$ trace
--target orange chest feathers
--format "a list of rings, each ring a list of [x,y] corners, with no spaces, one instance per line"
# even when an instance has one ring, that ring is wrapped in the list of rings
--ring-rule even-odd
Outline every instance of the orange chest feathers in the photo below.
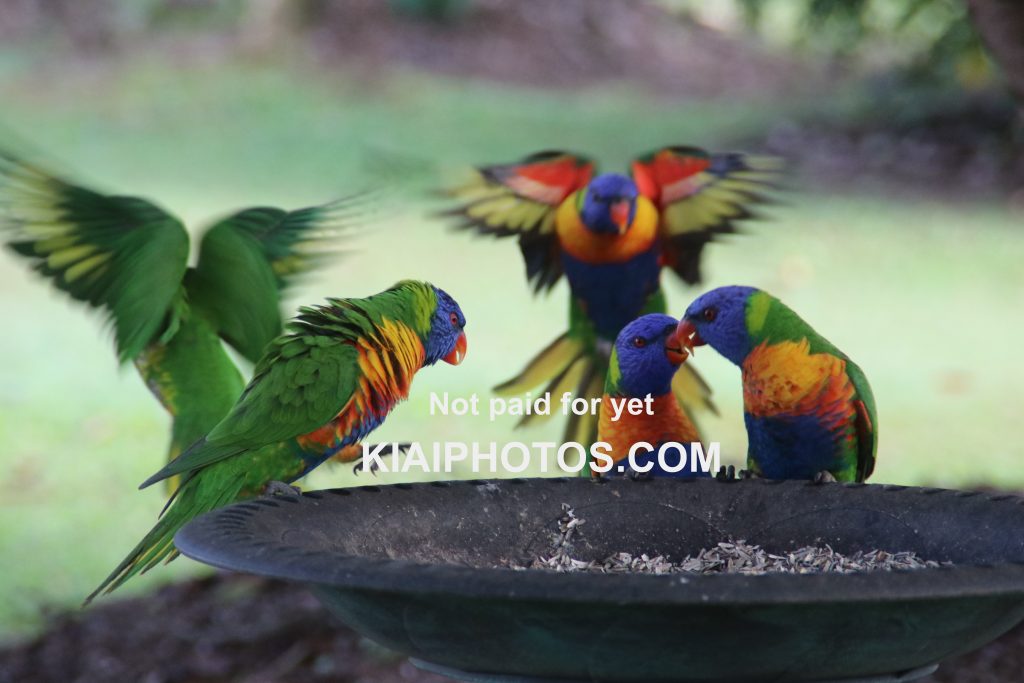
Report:
[[[826,353],[810,353],[808,340],[797,341],[786,341],[773,344],[761,344],[749,354],[742,367],[744,402],[745,411],[754,417],[768,417],[778,415],[800,415],[815,414],[823,416],[833,415],[840,417],[847,414],[856,390],[846,373],[846,363],[842,358]]]
[[[674,395],[670,393],[652,400],[650,415],[645,411],[639,415],[629,414],[628,410],[622,410],[618,420],[614,420],[616,406],[620,408],[624,399],[606,394],[602,399],[599,416],[599,431],[598,440],[609,443],[612,457],[615,462],[627,457],[634,444],[644,442],[656,446],[660,443],[672,442],[687,443],[699,441],[699,436],[695,427],[680,407]]]
[[[657,240],[658,232],[658,212],[649,200],[642,196],[637,199],[636,212],[630,227],[621,235],[593,233],[582,223],[577,208],[577,192],[565,199],[557,210],[555,224],[556,233],[561,247],[566,252],[577,259],[587,263],[598,264],[624,262],[651,249]]]

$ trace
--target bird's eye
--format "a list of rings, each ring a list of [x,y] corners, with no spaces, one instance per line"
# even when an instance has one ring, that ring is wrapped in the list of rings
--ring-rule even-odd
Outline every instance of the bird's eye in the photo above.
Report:
[[[713,322],[716,318],[718,313],[718,309],[714,307],[706,307],[701,313],[702,318],[707,322]]]
[[[455,312],[451,312],[450,315],[450,320],[453,326],[455,327],[459,327],[459,318],[457,314]]]
[[[632,340],[632,344],[637,348],[644,348],[647,344],[647,340],[641,336],[637,336]]]

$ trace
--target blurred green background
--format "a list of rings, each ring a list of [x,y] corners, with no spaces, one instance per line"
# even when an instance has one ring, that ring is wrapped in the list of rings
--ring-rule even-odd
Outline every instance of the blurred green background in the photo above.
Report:
[[[735,283],[757,285],[781,297],[861,365],[872,382],[880,413],[879,465],[872,481],[947,486],[1024,487],[1024,446],[1015,437],[1024,376],[1018,341],[1024,331],[1024,166],[1012,100],[956,2],[927,2],[927,15],[890,17],[883,3],[858,3],[861,14],[830,15],[829,3],[747,2],[696,3],[320,2],[51,2],[8,2],[0,12],[0,118],[5,144],[37,152],[53,166],[94,187],[150,197],[197,229],[232,209],[259,203],[294,208],[383,183],[380,167],[436,165],[439,170],[514,159],[545,147],[578,150],[620,169],[632,155],[669,143],[768,150],[791,158],[790,189],[764,220],[706,250],[704,288]],[[151,525],[162,504],[162,491],[135,488],[162,463],[169,422],[131,367],[119,368],[97,315],[67,301],[7,252],[0,259],[0,522],[0,553],[5,568],[0,593],[0,641],[37,629],[48,609],[75,606]],[[514,433],[511,420],[429,416],[430,391],[482,398],[566,327],[567,289],[562,282],[547,299],[529,295],[515,242],[477,239],[447,231],[421,185],[390,187],[386,200],[347,247],[347,258],[295,288],[288,305],[375,293],[403,277],[430,279],[458,297],[469,320],[469,355],[463,366],[430,368],[417,378],[411,399],[375,434],[380,440],[461,441],[555,440],[560,424]],[[741,464],[745,449],[738,370],[708,351],[694,361],[713,387],[721,415],[701,422],[730,463]],[[125,596],[199,569],[183,559],[125,586]],[[303,485],[310,487],[350,485],[367,479],[327,466]],[[699,292],[665,276],[671,308],[678,313]]]

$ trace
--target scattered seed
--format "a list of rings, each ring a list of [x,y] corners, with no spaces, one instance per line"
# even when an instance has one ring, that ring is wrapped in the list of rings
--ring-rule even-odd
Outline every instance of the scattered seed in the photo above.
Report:
[[[615,553],[600,561],[584,561],[572,557],[573,540],[581,535],[585,520],[576,516],[571,506],[562,503],[562,515],[558,521],[558,532],[553,535],[550,550],[540,554],[526,564],[512,563],[505,565],[517,570],[542,569],[562,572],[625,573],[648,573],[655,574],[696,573],[701,574],[732,573],[750,575],[773,573],[846,573],[928,568],[937,568],[941,563],[922,559],[912,552],[889,552],[881,550],[858,551],[850,555],[839,553],[828,544],[802,547],[784,554],[769,553],[761,547],[742,540],[725,541],[675,562],[662,555],[650,556],[645,553],[635,556],[626,552]]]

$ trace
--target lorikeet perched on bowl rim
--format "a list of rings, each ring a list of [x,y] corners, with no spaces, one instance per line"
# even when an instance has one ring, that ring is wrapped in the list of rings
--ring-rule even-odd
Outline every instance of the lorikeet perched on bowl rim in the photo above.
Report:
[[[653,476],[693,477],[709,476],[707,472],[694,471],[689,445],[699,441],[698,431],[672,392],[672,379],[688,355],[678,336],[676,318],[663,314],[648,314],[628,323],[620,333],[611,354],[599,416],[598,441],[610,444],[613,464],[612,474],[618,473],[621,466],[628,469],[627,459],[635,444],[643,442],[652,445],[655,451],[646,454],[634,453],[634,462],[641,467],[650,464],[649,474]],[[663,469],[657,455],[659,448],[666,443],[676,443],[686,447],[687,458],[680,471],[674,472]],[[649,398],[640,414],[626,409],[626,400]],[[666,463],[676,457],[670,452],[665,452]]]
[[[686,348],[707,344],[741,368],[748,443],[747,467],[751,473],[773,479],[832,479],[843,482],[863,482],[874,472],[878,437],[877,411],[871,388],[861,368],[777,298],[754,287],[732,286],[710,290],[691,303],[678,326],[677,335]]]
[[[361,299],[328,299],[326,305],[302,308],[285,333],[273,340],[256,366],[254,375],[228,414],[202,438],[144,482],[140,489],[174,476],[182,477],[160,520],[87,599],[87,603],[102,592],[110,592],[135,575],[177,556],[172,540],[176,531],[195,516],[232,502],[261,495],[271,482],[290,483],[341,452],[351,460],[359,459],[359,442],[383,422],[397,403],[407,398],[415,372],[440,360],[456,366],[463,361],[467,348],[464,315],[453,297],[428,282],[406,280],[381,293]]]

